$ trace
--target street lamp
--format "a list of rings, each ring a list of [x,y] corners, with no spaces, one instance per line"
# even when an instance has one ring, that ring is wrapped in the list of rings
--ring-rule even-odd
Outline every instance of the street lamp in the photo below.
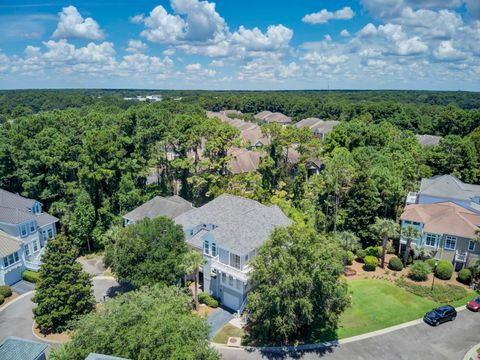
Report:
[[[433,291],[434,285],[435,275],[438,264],[439,263],[438,260],[436,261],[435,262],[433,273],[432,282],[431,290]]]

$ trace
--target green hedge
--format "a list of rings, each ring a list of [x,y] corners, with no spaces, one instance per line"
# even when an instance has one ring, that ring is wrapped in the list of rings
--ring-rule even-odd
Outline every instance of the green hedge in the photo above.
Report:
[[[428,278],[428,274],[432,273],[431,272],[431,268],[427,263],[423,262],[415,262],[410,269],[410,276],[413,280],[418,281],[426,281]]]
[[[363,262],[365,257],[366,255],[367,257],[367,254],[365,249],[359,249],[358,251],[357,249],[356,256],[357,254],[357,259]]]
[[[33,283],[35,283],[39,280],[39,276],[38,272],[27,270],[23,272],[22,275],[23,280]]]
[[[5,298],[10,297],[12,295],[12,291],[10,287],[6,285],[2,285],[4,286],[0,286],[0,295],[4,297]]]
[[[449,280],[452,276],[454,269],[453,264],[446,260],[440,260],[438,265],[436,269],[435,275],[440,279],[447,280]]]
[[[470,282],[472,277],[472,273],[471,270],[464,268],[466,269],[463,269],[458,272],[458,276],[457,280],[460,282],[468,285]]]
[[[428,259],[424,261],[426,262],[424,263],[428,264],[431,270],[431,272],[433,272],[435,268],[435,263],[439,260],[433,259]]]
[[[366,271],[374,271],[376,267],[378,264],[378,258],[374,256],[366,256],[364,260],[365,265],[364,267]]]
[[[348,251],[347,256],[347,263],[348,265],[352,265],[355,257],[354,253],[352,251]]]
[[[3,304],[5,300],[3,296],[1,294],[0,297],[0,305],[2,305]]]
[[[207,293],[205,292],[200,292],[198,296],[199,300],[199,302],[204,304],[208,306],[213,308],[217,308],[219,306],[219,302],[213,297]]]
[[[373,256],[377,258],[380,258],[382,255],[382,248],[381,246],[378,246],[374,247],[368,247],[364,250],[366,250],[366,255],[369,256]]]
[[[398,286],[414,294],[422,297],[427,298],[439,303],[448,303],[463,299],[468,295],[468,291],[464,288],[460,286],[448,284],[449,285],[435,285],[432,291],[430,286],[425,286],[413,283],[408,281],[404,279],[399,279],[394,283]]]
[[[389,268],[394,271],[401,271],[403,268],[403,264],[401,260],[398,257],[394,256],[396,257],[392,257],[389,261]]]

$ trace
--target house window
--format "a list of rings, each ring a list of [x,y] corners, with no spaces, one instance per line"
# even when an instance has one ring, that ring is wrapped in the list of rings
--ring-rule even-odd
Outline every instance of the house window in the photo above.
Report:
[[[53,238],[53,231],[50,227],[50,229],[48,229],[48,238],[50,238],[48,239]]]
[[[29,248],[28,244],[25,244],[24,247],[24,251],[26,256],[28,257],[30,252],[29,249]]]
[[[215,256],[213,257],[217,256],[217,250],[216,243],[213,243],[212,241],[212,245],[211,248],[212,246],[211,253],[212,251],[212,256]]]
[[[471,251],[475,251],[476,245],[475,241],[471,240],[469,241],[468,250]]]
[[[414,227],[415,226],[419,226],[421,224],[418,222],[413,222]]]
[[[221,275],[222,281],[223,282],[221,283],[226,284],[226,274],[222,272],[222,277]]]
[[[404,221],[405,226],[406,225],[410,225],[411,223],[411,221]]]
[[[438,236],[435,234],[427,233],[426,236],[425,245],[428,246],[435,247],[437,246],[437,242]]]
[[[240,269],[240,256],[232,253],[230,253],[230,266],[234,267],[235,268]]]
[[[457,238],[452,236],[446,236],[444,248],[450,250],[455,250],[456,246]]]
[[[205,254],[209,254],[209,242],[208,240],[204,240],[204,252]]]
[[[236,288],[240,290],[242,285],[242,282],[240,280],[236,279]]]
[[[36,229],[35,223],[33,220],[30,224],[30,232],[33,233],[34,233]]]
[[[8,257],[4,257],[4,267],[7,267],[16,263],[20,261],[19,256],[17,252],[16,252],[12,254],[11,253]]]
[[[20,227],[21,236],[23,237],[27,235],[27,226],[24,224],[23,223]]]
[[[36,240],[32,242],[33,244],[33,250],[34,252],[38,251],[38,245]]]
[[[229,286],[232,286],[232,288],[234,284],[234,280],[232,276],[229,276],[228,281]]]

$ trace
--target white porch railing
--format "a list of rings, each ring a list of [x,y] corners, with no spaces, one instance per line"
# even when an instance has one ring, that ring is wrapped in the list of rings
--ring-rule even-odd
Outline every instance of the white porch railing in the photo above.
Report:
[[[219,257],[218,256],[211,258],[211,266],[212,268],[225,273],[230,274],[237,279],[245,283],[248,281],[248,275],[251,270],[251,266],[245,266],[243,270],[238,269],[231,266],[223,263],[219,261]]]
[[[25,261],[25,265],[28,270],[37,271],[40,269],[40,265],[42,264],[35,262]]]
[[[457,262],[461,262],[466,263],[468,255],[468,252],[462,252],[457,250],[455,254],[455,261]]]

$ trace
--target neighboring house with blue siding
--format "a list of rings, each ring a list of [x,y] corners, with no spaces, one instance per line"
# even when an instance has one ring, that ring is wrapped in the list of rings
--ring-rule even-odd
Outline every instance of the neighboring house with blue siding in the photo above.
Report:
[[[267,241],[275,227],[286,227],[293,222],[276,206],[266,206],[253,200],[227,194],[223,194],[201,207],[193,209],[178,216],[173,219],[176,223],[183,226],[188,244],[193,248],[203,253],[204,257],[207,261],[202,269],[203,277],[203,291],[207,292],[220,299],[221,303],[225,306],[236,311],[242,312],[245,305],[246,297],[250,289],[249,280],[249,274],[251,270],[250,262],[255,257],[257,249]]]
[[[22,273],[26,268],[24,255],[22,249],[22,242],[2,231],[0,231],[0,258],[2,259],[0,262],[0,284],[12,285],[22,279]]]
[[[57,218],[42,211],[42,203],[33,199],[29,199],[2,189],[0,189],[0,233],[4,234],[0,238],[0,249],[5,242],[6,250],[12,245],[11,241],[7,240],[13,238],[20,242],[21,248],[17,250],[18,256],[13,255],[14,264],[11,263],[11,254],[2,255],[2,267],[0,270],[0,278],[10,285],[14,283],[10,279],[16,279],[17,275],[8,274],[12,271],[21,268],[19,264],[23,262],[23,267],[33,270],[38,270],[44,250],[46,244],[49,238],[55,237],[56,231]]]

